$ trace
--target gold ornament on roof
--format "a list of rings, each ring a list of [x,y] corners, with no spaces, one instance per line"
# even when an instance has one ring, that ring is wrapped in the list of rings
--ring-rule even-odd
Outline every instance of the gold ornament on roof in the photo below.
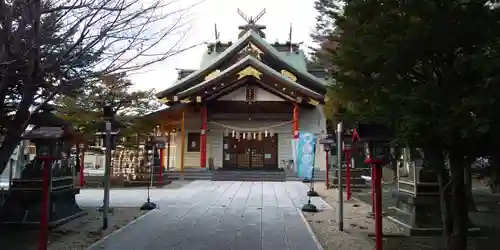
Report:
[[[205,77],[204,80],[207,81],[212,79],[219,75],[221,71],[220,70],[216,70],[212,72]]]
[[[282,71],[281,69],[281,74],[286,77],[295,82],[297,81],[297,77],[290,72],[284,69]]]
[[[309,100],[309,104],[310,104],[314,106],[318,106],[319,105],[319,101],[312,99]]]
[[[246,76],[252,76],[260,80],[261,78],[259,77],[263,74],[251,66],[248,66],[248,67],[239,72],[238,73],[239,77],[237,78],[240,79]]]
[[[159,102],[163,103],[167,103],[171,101],[166,97],[164,98],[159,99]]]
[[[181,103],[182,103],[186,104],[191,102],[191,99],[190,98],[186,98],[182,100],[181,99]]]
[[[242,56],[246,55],[250,55],[255,57],[260,60],[261,60],[261,56],[263,53],[258,47],[251,42],[249,42],[249,43],[241,52]]]

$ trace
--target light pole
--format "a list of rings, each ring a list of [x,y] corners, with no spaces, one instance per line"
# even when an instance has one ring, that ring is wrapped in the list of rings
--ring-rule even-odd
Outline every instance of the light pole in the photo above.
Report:
[[[338,214],[339,230],[342,232],[344,227],[343,222],[344,224],[343,217],[343,190],[342,169],[342,159],[343,131],[343,124],[341,120],[337,125],[337,146],[338,144],[337,151],[337,156],[338,172],[337,176],[338,184]]]
[[[105,132],[97,132],[96,135],[104,136],[105,145],[106,149],[105,154],[105,162],[103,182],[104,190],[103,207],[99,209],[102,213],[102,230],[106,230],[108,227],[108,215],[110,208],[109,209],[110,189],[110,172],[111,164],[112,150],[116,145],[116,138],[120,130],[112,131],[112,127],[113,115],[111,107],[106,105],[103,109],[103,116],[105,128]]]

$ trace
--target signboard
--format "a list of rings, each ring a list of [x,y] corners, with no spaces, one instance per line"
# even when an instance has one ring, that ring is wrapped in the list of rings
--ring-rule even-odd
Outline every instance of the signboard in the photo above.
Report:
[[[315,159],[316,140],[316,136],[312,133],[304,132],[299,132],[299,135],[297,149],[297,155],[296,159],[297,165],[297,171],[298,177],[308,179],[312,179],[313,170]]]
[[[295,138],[291,140],[293,163],[293,167],[294,173],[298,173],[297,158],[297,157],[298,139],[295,139]]]

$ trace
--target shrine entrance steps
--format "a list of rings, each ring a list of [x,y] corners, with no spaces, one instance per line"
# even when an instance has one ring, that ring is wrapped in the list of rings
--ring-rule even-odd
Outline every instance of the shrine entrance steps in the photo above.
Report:
[[[188,180],[201,180],[224,181],[260,181],[279,182],[283,182],[287,180],[287,176],[286,172],[282,171],[256,170],[215,170],[193,169],[185,169],[183,174],[178,170],[170,171],[166,173],[168,180],[177,180],[181,179]]]
[[[247,171],[241,170],[223,170],[219,171],[215,171],[212,180],[215,181],[259,181],[278,182],[282,182],[286,181],[286,173],[283,171],[278,171],[256,170]]]
[[[195,168],[185,168],[182,174],[180,170],[177,170],[179,169],[168,171],[167,170],[166,175],[169,180],[178,180],[182,179],[187,180],[211,180],[214,172],[207,169]]]
[[[304,179],[296,176],[298,175],[292,171],[274,170],[274,171],[262,169],[263,170],[256,169],[250,170],[224,169],[212,170],[197,168],[185,168],[183,174],[177,169],[166,172],[166,175],[169,180],[177,180],[181,179],[188,180],[202,180],[225,181],[269,181],[273,182],[296,181],[301,181]],[[314,180],[319,181],[326,181],[326,170],[315,169]],[[358,183],[358,177],[355,173],[353,177],[355,183]],[[330,178],[334,179],[334,171],[330,171]],[[364,180],[360,179],[364,183]]]

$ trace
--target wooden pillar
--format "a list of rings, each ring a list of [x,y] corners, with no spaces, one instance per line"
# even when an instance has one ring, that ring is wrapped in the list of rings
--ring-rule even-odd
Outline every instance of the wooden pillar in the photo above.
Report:
[[[296,139],[298,138],[299,126],[299,104],[296,102],[294,102],[293,105],[293,138]]]
[[[200,167],[205,169],[206,165],[207,147],[207,109],[206,107],[202,107],[200,111],[201,113],[201,123],[200,144]]]
[[[167,147],[167,162],[166,167],[168,172],[171,169],[169,169],[170,167],[170,160],[171,144],[171,138],[172,134],[171,132],[171,128],[168,129]]]
[[[181,129],[180,134],[181,132],[181,141],[180,150],[181,154],[180,165],[180,171],[182,176],[184,173],[184,164],[185,146],[185,115],[184,111],[182,111],[181,120]]]

